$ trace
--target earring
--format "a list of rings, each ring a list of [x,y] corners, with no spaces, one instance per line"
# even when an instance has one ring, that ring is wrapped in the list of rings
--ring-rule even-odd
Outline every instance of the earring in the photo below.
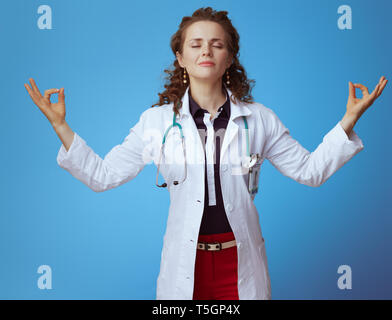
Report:
[[[226,76],[226,83],[229,87],[230,83],[230,79],[229,81],[230,77],[227,69]]]
[[[186,72],[184,67],[183,78],[183,85],[186,86],[187,85]]]

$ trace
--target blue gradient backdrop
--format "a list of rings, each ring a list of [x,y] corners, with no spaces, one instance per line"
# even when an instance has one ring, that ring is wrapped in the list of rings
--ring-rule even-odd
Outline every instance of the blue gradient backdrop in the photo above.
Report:
[[[218,10],[227,10],[240,35],[240,59],[250,78],[257,80],[253,93],[255,100],[274,110],[296,140],[312,152],[325,135],[344,116],[348,94],[348,81],[363,83],[372,91],[381,76],[392,77],[391,46],[390,42],[392,2],[388,0],[248,1],[63,1],[3,0],[0,24],[0,100],[1,136],[0,267],[0,299],[154,299],[162,245],[169,205],[169,194],[154,185],[156,167],[150,164],[132,181],[118,188],[102,193],[95,193],[58,166],[56,160],[61,143],[48,121],[30,99],[23,85],[32,76],[41,90],[65,87],[67,122],[101,157],[122,141],[143,111],[156,102],[163,89],[164,71],[174,60],[169,43],[182,18],[200,7],[211,6]],[[265,162],[261,173],[260,192],[255,199],[266,244],[274,299],[392,299],[391,136],[390,126],[392,94],[390,82],[381,96],[358,122],[354,129],[362,140],[365,148],[319,188],[307,187],[281,175],[269,162]],[[339,30],[337,8],[344,4],[352,6],[353,30]],[[339,290],[337,285],[339,265],[349,265],[352,269],[352,290]],[[52,7],[52,30],[39,30],[37,8],[43,4]],[[37,286],[39,265],[49,265],[52,269],[52,290],[40,290]]]

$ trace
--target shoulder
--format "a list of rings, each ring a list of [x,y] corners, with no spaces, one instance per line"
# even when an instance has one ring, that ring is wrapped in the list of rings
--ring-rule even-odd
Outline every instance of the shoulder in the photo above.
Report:
[[[263,118],[264,119],[268,120],[272,120],[273,118],[277,118],[277,116],[275,112],[270,108],[266,106],[262,103],[258,102],[254,102],[250,103],[245,103],[244,105],[254,114]]]
[[[141,118],[158,118],[170,113],[172,114],[173,110],[173,103],[169,103],[171,104],[163,104],[165,105],[151,107],[143,111],[141,115]]]
[[[134,124],[130,130],[135,133],[144,140],[150,139],[156,136],[159,137],[164,130],[165,126],[167,127],[170,122],[170,114],[172,118],[173,113],[172,108],[172,104],[164,104],[166,105],[150,107],[144,110],[140,115],[138,121]]]
[[[246,105],[252,112],[254,116],[255,121],[260,124],[264,129],[267,135],[274,134],[276,132],[280,132],[288,130],[279,118],[275,111],[271,108],[270,108],[259,102],[254,102]]]
[[[144,126],[149,127],[153,127],[158,128],[165,123],[171,120],[173,116],[173,103],[169,103],[171,104],[166,104],[159,106],[150,107],[143,111],[140,116],[139,122],[144,124]]]

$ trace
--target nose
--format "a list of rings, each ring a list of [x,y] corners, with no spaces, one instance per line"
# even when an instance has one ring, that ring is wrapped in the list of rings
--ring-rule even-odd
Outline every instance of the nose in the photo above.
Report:
[[[202,56],[207,56],[205,55],[210,56],[211,54],[211,47],[210,49],[209,45],[205,45],[204,47],[203,45],[202,52]]]

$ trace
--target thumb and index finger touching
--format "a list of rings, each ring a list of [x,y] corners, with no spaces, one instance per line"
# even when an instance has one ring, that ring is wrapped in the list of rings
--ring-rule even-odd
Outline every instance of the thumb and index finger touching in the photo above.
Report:
[[[362,91],[362,95],[364,96],[369,95],[368,89],[367,87],[363,85],[358,83],[354,84],[350,81],[349,84],[349,93],[350,97],[355,98],[357,98],[355,89],[358,88]]]
[[[358,83],[354,84],[350,81],[349,82],[349,96],[352,98],[356,98],[355,89],[358,88],[362,91],[363,98],[365,96],[369,96],[369,92],[367,87],[363,85]],[[370,95],[371,97],[375,97],[380,95],[385,86],[388,81],[387,79],[386,81],[385,76],[381,77],[379,82],[375,87],[373,91]]]
[[[59,89],[47,89],[49,90],[45,90],[44,94],[44,98],[45,98],[49,100],[51,95],[55,93],[58,93],[59,91]]]
[[[50,100],[50,96],[55,93],[57,93],[59,94],[58,97],[59,102],[64,102],[65,95],[64,94],[64,88],[59,89],[55,88],[53,89],[49,89],[45,91],[45,93],[44,97],[49,100]]]
[[[29,81],[31,85],[31,89],[28,84],[23,84],[30,95],[34,100],[41,98],[42,98],[42,96],[33,78],[30,78]],[[50,100],[50,98],[51,94],[58,93],[59,95],[59,102],[64,102],[64,88],[59,89],[55,88],[51,89],[49,89],[44,92],[44,98]]]

